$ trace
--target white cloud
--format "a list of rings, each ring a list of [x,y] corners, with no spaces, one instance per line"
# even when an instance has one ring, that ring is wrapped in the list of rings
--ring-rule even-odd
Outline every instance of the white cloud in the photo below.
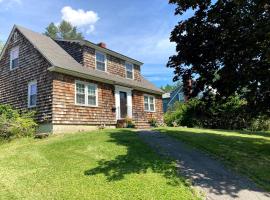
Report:
[[[69,6],[66,6],[61,9],[62,16],[62,20],[65,20],[69,22],[74,26],[76,26],[81,29],[85,31],[88,34],[94,31],[96,22],[99,20],[98,14],[96,12],[89,10],[90,11],[85,11],[81,9],[76,10]]]
[[[15,4],[20,5],[22,4],[22,0],[0,0],[1,7],[5,9],[3,10],[9,10],[9,9],[14,7],[14,5],[17,5]]]

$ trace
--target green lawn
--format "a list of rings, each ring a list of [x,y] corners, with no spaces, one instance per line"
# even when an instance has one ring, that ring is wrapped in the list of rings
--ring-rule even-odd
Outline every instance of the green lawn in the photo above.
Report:
[[[259,185],[266,190],[270,191],[270,132],[260,133],[253,133],[241,131],[207,130],[209,129],[181,128],[160,128],[159,131],[174,137],[194,147],[204,151],[216,157],[221,160],[226,164],[233,168],[237,171],[241,173],[246,175],[252,179]]]
[[[52,136],[48,138],[40,140],[29,139],[20,139],[0,145],[0,199],[76,199],[145,199],[149,200],[154,199],[196,199],[194,192],[186,182],[176,174],[175,165],[173,161],[162,159],[150,150],[138,137],[136,133],[129,130],[121,129],[115,130],[98,131],[92,132],[75,134]]]

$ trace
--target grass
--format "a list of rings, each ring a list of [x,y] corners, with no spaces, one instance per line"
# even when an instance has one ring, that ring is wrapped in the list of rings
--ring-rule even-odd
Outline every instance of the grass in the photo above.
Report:
[[[209,130],[207,129],[185,128],[162,128],[157,130],[162,132],[178,139],[196,148],[204,151],[211,155],[212,155],[221,160],[227,165],[231,167],[242,174],[246,175],[250,178],[260,186],[270,192],[270,133],[266,132],[254,133],[242,131]]]
[[[154,199],[198,199],[197,196],[186,181],[177,174],[174,162],[158,156],[147,146],[140,140],[135,132],[129,130],[122,129],[118,130],[107,130],[84,133],[53,136],[40,140],[36,140],[28,138],[15,140],[9,143],[1,144],[0,159],[0,199],[92,199],[145,199],[149,200]]]

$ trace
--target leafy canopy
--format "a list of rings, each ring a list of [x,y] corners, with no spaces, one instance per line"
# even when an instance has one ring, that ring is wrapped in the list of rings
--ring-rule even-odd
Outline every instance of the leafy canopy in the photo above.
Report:
[[[0,53],[1,53],[4,46],[4,45],[3,41],[0,41]]]
[[[170,92],[174,90],[178,87],[182,87],[182,84],[179,80],[177,83],[172,85],[168,84],[164,86],[159,87],[165,92]]]
[[[175,15],[183,15],[192,8],[194,15],[187,19],[179,22],[175,27],[171,34],[171,41],[176,43],[176,55],[171,56],[167,66],[175,69],[175,74],[174,81],[178,80],[182,78],[185,84],[189,78],[193,78],[191,98],[195,96],[202,91],[205,97],[209,96],[214,91],[216,98],[225,99],[232,95],[237,94],[246,99],[249,105],[255,113],[265,113],[270,114],[270,47],[270,6],[269,1],[263,0],[258,1],[252,0],[219,0],[214,3],[210,0],[170,0],[170,3],[178,5],[175,11]]]
[[[50,23],[46,30],[44,34],[54,39],[79,39],[77,40],[85,39],[80,31],[79,33],[76,26],[72,26],[72,24],[64,20],[57,26],[53,23]]]

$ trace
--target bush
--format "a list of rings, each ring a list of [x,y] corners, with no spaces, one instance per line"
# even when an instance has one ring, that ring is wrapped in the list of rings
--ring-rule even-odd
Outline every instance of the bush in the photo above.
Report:
[[[149,123],[151,127],[157,127],[158,126],[158,122],[156,118],[152,118],[147,122]]]
[[[191,99],[187,102],[183,103],[177,102],[165,113],[164,118],[165,123],[169,126],[176,126],[199,127],[221,129],[245,129],[249,128],[253,130],[269,130],[270,126],[270,119],[265,116],[253,119],[253,116],[247,110],[247,102],[239,97],[235,95],[228,98],[224,100],[214,101],[216,100],[209,101],[205,101],[197,99]]]
[[[266,131],[270,130],[270,119],[266,116],[259,116],[259,117],[252,119],[249,129],[252,131]]]
[[[34,112],[26,112],[21,114],[10,106],[4,105],[0,105],[0,137],[4,139],[10,139],[14,138],[23,137],[33,136],[35,133],[37,125],[35,121],[33,120],[34,114]]]

